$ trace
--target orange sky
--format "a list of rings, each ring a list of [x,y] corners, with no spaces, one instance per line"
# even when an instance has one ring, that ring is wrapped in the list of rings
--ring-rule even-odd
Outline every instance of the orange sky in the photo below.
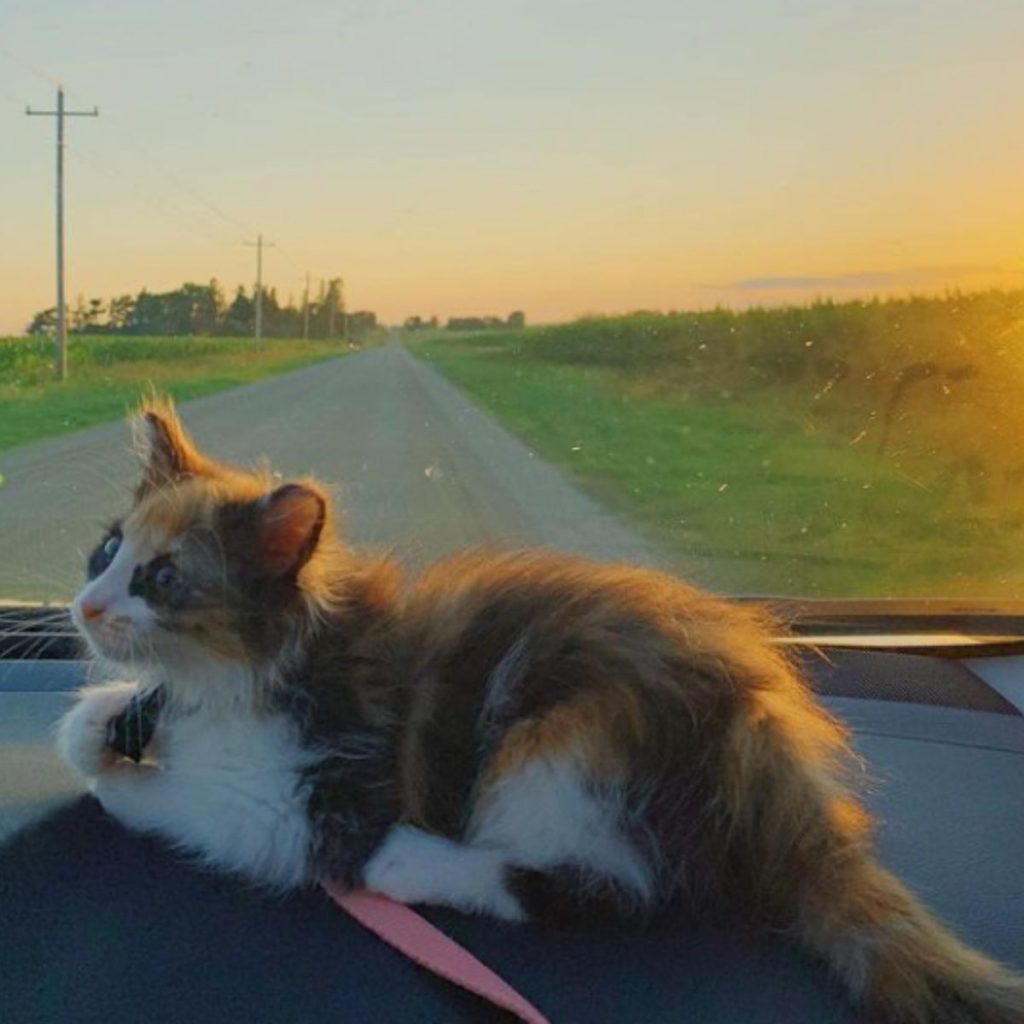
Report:
[[[279,244],[266,257],[266,278],[283,296],[300,293],[302,274],[345,277],[351,307],[375,309],[382,318],[524,311],[534,321],[641,308],[673,308],[1024,282],[1024,132],[1019,127],[1024,84],[1024,4],[957,0],[699,0],[695,3],[534,0],[502,5],[461,0],[415,5],[394,2],[200,3],[141,5],[124,0],[36,0],[6,15],[0,50],[0,123],[4,124],[0,209],[0,333],[19,333],[35,310],[52,304],[53,124],[23,115],[24,104],[52,105],[51,74],[66,81],[71,104],[101,107],[100,119],[70,122],[68,293],[105,296],[217,277],[228,286],[254,278],[253,254],[240,243],[259,230]]]

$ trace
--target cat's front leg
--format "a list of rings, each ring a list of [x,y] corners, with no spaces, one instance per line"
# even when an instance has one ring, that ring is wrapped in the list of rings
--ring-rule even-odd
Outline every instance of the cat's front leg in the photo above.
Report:
[[[420,903],[447,906],[470,913],[483,913],[511,921],[524,920],[525,914],[522,907],[506,886],[508,859],[502,850],[461,844],[408,825],[401,825],[394,828],[363,869],[363,880],[369,890],[404,903]]]
[[[239,766],[237,771],[221,757],[215,767],[193,762],[187,770],[122,760],[103,770],[90,787],[105,811],[130,830],[160,835],[177,847],[192,853],[208,866],[241,873],[251,880],[284,890],[308,882],[310,837],[303,803],[294,784],[280,778],[278,773]]]
[[[92,779],[114,764],[119,756],[106,742],[109,722],[123,711],[138,689],[135,683],[119,682],[89,687],[79,691],[77,703],[61,720],[58,727],[56,741],[57,750],[63,760],[87,779]]]
[[[169,799],[168,788],[161,769],[152,764],[137,764],[125,759],[105,767],[91,783],[90,788],[106,812],[128,828],[137,831],[166,831],[169,806],[175,802]]]

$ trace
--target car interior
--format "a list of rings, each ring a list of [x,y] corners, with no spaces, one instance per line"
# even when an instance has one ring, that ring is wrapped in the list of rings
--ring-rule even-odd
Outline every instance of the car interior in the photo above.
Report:
[[[0,292],[0,1024],[1024,1024],[1024,131],[1024,0],[648,0],[123,2],[0,2],[0,222],[5,240]],[[703,603],[675,583],[759,609],[856,752],[851,786],[872,815],[880,872],[863,849],[860,808],[844,796],[835,739],[775,657],[748,657],[721,602]],[[524,1016],[373,928],[344,899],[382,905],[411,931],[458,944],[537,1010]],[[457,553],[532,549],[657,572],[658,578],[581,567],[545,577],[525,558],[474,591],[471,556],[406,585],[422,569]],[[274,861],[292,889],[263,887],[144,830],[162,821],[217,835],[222,866]],[[643,923],[508,922],[533,901],[542,916],[693,903],[709,916],[664,911]],[[914,914],[902,882],[969,951]],[[83,686],[112,686],[57,730]],[[211,710],[192,745],[175,746],[196,708]],[[394,858],[390,843],[413,834],[420,853]]]

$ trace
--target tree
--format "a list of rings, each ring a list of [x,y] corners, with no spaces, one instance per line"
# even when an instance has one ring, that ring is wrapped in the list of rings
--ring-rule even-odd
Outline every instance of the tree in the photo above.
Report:
[[[51,307],[40,312],[36,313],[26,330],[27,334],[35,336],[42,335],[54,335],[56,328],[56,307]]]
[[[210,310],[212,314],[213,328],[223,317],[226,306],[226,301],[223,289],[219,282],[216,278],[211,278],[208,285]]]
[[[99,327],[106,311],[105,308],[104,300],[100,298],[89,299],[89,303],[85,313],[85,330],[94,330]]]
[[[69,321],[69,328],[71,332],[78,333],[85,329],[87,322],[87,312],[84,297],[80,292],[76,298],[75,303],[70,312]]]
[[[377,328],[376,314],[369,311],[357,311],[347,315],[349,334],[353,340],[360,340]]]
[[[471,330],[476,331],[506,328],[521,328],[525,326],[525,315],[520,310],[510,314],[506,321],[495,316],[473,317],[453,317],[448,320],[447,329],[452,330],[466,331]]]
[[[95,331],[113,334],[192,336],[220,335],[249,336],[254,330],[255,295],[248,295],[244,287],[239,287],[230,305],[226,305],[223,289],[215,278],[205,284],[187,282],[175,290],[155,294],[144,288],[135,296],[124,295],[111,298],[108,303],[98,297],[87,301],[80,295],[69,315],[69,328],[74,331]],[[366,311],[345,315],[341,278],[322,285],[318,302],[310,306],[311,336],[323,338],[344,335],[361,336],[375,328],[376,314]],[[303,314],[290,297],[286,305],[281,305],[275,288],[265,288],[262,297],[264,336],[269,337],[297,337],[302,334]],[[26,329],[31,334],[50,334],[55,329],[55,310],[50,309],[37,313]]]
[[[108,328],[111,332],[118,333],[125,332],[134,315],[135,299],[130,295],[124,295],[111,299],[108,308]]]
[[[331,338],[336,337],[340,329],[343,334],[345,329],[344,320],[344,307],[342,295],[342,279],[335,278],[329,280],[325,302],[327,321],[326,337]]]
[[[254,301],[247,297],[244,286],[240,285],[237,289],[234,299],[225,312],[222,323],[222,329],[220,333],[233,336],[243,336],[252,334],[254,327]]]
[[[128,332],[135,334],[156,334],[161,333],[164,323],[164,317],[163,304],[160,296],[149,293],[144,287],[135,299],[130,319],[127,325]]]
[[[188,282],[177,292],[167,293],[172,305],[175,329],[170,333],[179,334],[204,335],[215,333],[220,313],[215,282],[211,282],[208,286]]]

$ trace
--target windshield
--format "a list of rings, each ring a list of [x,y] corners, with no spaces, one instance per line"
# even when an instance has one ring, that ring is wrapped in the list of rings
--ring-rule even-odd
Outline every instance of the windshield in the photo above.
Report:
[[[527,2],[219,4],[185,0],[173,5],[33,4],[7,11],[0,55],[5,253],[0,328],[0,600],[70,600],[102,531],[130,500],[137,473],[125,416],[150,387],[171,394],[197,440],[219,459],[268,460],[285,476],[312,472],[336,487],[350,541],[392,551],[413,566],[469,545],[542,545],[660,566],[722,593],[816,597],[935,597],[994,602],[1024,598],[1024,191],[1024,146],[1018,138],[1024,8],[1018,3],[702,0],[692,3]]]

